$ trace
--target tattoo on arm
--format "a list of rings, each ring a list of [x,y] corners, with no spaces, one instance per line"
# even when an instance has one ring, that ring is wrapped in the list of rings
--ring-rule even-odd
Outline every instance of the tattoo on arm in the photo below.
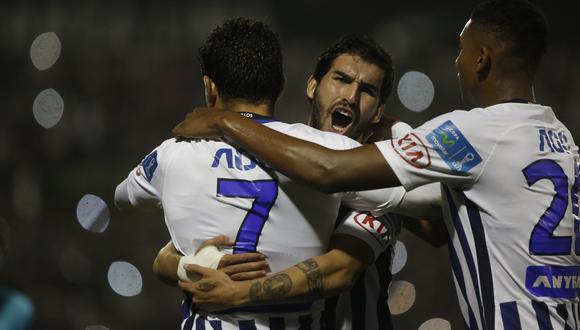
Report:
[[[308,283],[309,290],[309,294],[314,297],[321,297],[323,292],[323,286],[322,275],[319,267],[317,263],[314,259],[308,259],[296,265],[305,275],[307,279]]]
[[[251,301],[254,302],[269,300],[273,300],[284,297],[291,290],[292,286],[292,281],[289,275],[283,273],[277,274],[267,278],[263,281],[256,282],[250,287],[249,296]]]

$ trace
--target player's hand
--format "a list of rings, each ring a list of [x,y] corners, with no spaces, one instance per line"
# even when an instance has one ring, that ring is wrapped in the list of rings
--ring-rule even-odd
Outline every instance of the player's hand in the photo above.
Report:
[[[183,121],[178,124],[172,131],[172,134],[177,138],[218,138],[222,135],[219,129],[218,123],[222,116],[227,115],[227,111],[221,110],[214,108],[195,108],[192,112],[188,113]]]
[[[184,266],[188,272],[193,272],[202,275],[201,279],[195,283],[189,282],[179,281],[178,284],[182,289],[192,295],[192,302],[202,310],[210,312],[235,306],[238,301],[237,288],[236,282],[232,280],[223,272],[191,264],[188,264]]]
[[[266,276],[266,275],[269,270],[269,266],[264,255],[259,253],[244,253],[242,254],[227,254],[222,257],[218,265],[218,269],[228,275],[232,280],[239,281],[254,279]],[[221,235],[204,241],[198,249],[198,251],[204,247],[209,245],[213,245],[222,247],[226,246],[230,247],[234,245],[235,241],[224,235]]]

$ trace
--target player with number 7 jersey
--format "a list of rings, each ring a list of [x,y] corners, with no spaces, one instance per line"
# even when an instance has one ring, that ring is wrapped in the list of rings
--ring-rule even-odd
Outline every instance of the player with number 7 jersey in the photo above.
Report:
[[[407,193],[402,187],[353,193],[324,194],[278,173],[241,150],[221,141],[209,140],[178,141],[171,139],[164,142],[146,157],[116,189],[116,202],[128,201],[135,206],[147,200],[156,200],[162,205],[166,224],[174,244],[183,255],[192,255],[204,240],[220,235],[236,238],[232,253],[259,252],[267,256],[272,273],[283,270],[303,260],[326,253],[332,235],[336,230],[363,239],[374,251],[376,259],[393,236],[388,224],[375,224],[372,228],[353,224],[357,219],[354,211],[343,219],[352,223],[342,222],[335,228],[338,212],[341,205],[360,210],[384,212],[395,209]],[[320,327],[324,301],[319,299],[305,303],[271,305],[232,309],[185,318],[184,322],[203,319],[211,324],[218,321],[222,329],[250,326],[259,329],[271,329],[276,322],[283,322],[289,329],[307,325],[313,329]],[[358,142],[337,134],[317,130],[302,124],[287,124],[252,113],[241,114],[276,130],[335,149],[348,149],[360,146]]]

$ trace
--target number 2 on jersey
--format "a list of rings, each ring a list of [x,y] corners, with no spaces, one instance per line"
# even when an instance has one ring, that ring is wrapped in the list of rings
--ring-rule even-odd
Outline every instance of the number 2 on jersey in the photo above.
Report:
[[[538,222],[531,233],[529,249],[530,253],[534,255],[567,255],[571,253],[572,243],[572,236],[555,236],[554,232],[564,217],[568,206],[569,193],[568,192],[568,178],[561,166],[552,160],[547,159],[543,159],[532,163],[523,170],[528,186],[532,186],[538,181],[544,179],[550,180],[554,186],[555,194],[550,205],[540,218]],[[575,177],[574,184],[571,189],[572,209],[574,221],[574,229],[576,238],[575,247],[575,253],[580,255],[580,229],[578,215],[578,195],[580,187],[580,180],[578,164],[576,161],[575,166]]]
[[[217,192],[218,196],[237,198],[243,198],[254,199],[251,207],[243,220],[236,237],[233,253],[235,254],[251,252],[255,252],[262,229],[277,198],[278,194],[278,186],[276,180],[257,180],[253,181],[234,179],[218,179]]]

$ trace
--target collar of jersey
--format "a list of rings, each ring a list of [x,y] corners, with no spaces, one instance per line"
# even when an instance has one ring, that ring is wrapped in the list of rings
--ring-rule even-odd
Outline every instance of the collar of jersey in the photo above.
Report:
[[[518,103],[531,104],[535,104],[535,103],[528,100],[522,99],[512,99],[502,102],[499,103]]]
[[[253,120],[259,123],[267,123],[272,122],[277,120],[274,117],[266,116],[250,112],[240,112],[240,115]]]

